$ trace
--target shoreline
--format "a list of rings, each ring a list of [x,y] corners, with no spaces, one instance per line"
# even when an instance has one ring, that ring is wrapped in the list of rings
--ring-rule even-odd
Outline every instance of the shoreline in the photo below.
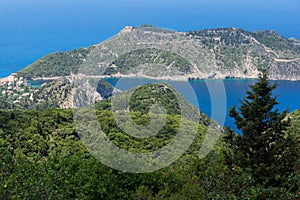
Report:
[[[165,76],[155,77],[142,74],[122,74],[118,73],[120,74],[110,75],[94,75],[76,74],[78,75],[72,74],[68,76],[40,77],[23,77],[30,81],[30,80],[35,81],[48,81],[57,80],[61,78],[65,78],[72,79],[76,76],[83,76],[89,78],[97,78],[101,79],[106,78],[142,78],[156,80],[179,81],[198,81],[219,80],[253,80],[258,79],[258,75],[246,76],[241,76],[223,75],[202,77],[195,75],[196,74],[183,75]],[[290,81],[295,82],[300,81],[300,76],[299,79],[290,79],[272,78],[272,77],[268,80],[275,81]],[[12,74],[6,77],[0,78],[0,81],[4,80],[13,75],[16,76],[17,73],[12,73]]]
[[[77,75],[64,76],[46,77],[29,77],[29,80],[38,81],[43,81],[43,80],[47,81],[56,80],[62,78],[67,78],[71,79],[75,76],[83,76],[89,78],[97,78],[101,79],[108,78],[142,78],[156,80],[181,81],[200,81],[221,80],[255,80],[259,78],[257,77],[252,77],[254,76],[249,77],[229,76],[213,78],[205,78],[186,76],[168,76],[154,77],[140,74],[138,75],[134,74],[124,75],[119,74],[117,75],[89,75],[79,74]],[[291,81],[293,82],[300,81],[300,79],[281,79],[269,78],[269,80],[274,81]]]

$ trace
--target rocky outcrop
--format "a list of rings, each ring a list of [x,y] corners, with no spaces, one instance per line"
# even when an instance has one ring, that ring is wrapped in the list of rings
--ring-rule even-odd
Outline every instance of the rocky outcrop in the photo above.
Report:
[[[78,89],[78,81],[75,81],[76,77],[62,77],[47,83],[43,84],[38,90],[37,94],[36,94],[38,98],[38,102],[44,102],[54,107],[63,108],[69,108],[80,107],[88,105],[97,101],[103,100],[108,98],[114,94],[120,93],[121,91],[115,88],[105,81],[94,78],[93,79],[89,78],[82,79],[81,81],[86,81],[82,84],[84,85],[84,90]]]

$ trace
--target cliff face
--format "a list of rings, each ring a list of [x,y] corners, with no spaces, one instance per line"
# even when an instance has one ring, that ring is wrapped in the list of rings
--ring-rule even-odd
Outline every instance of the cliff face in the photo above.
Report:
[[[158,78],[184,79],[191,78],[225,78],[229,77],[244,78],[256,78],[262,69],[268,69],[270,79],[293,80],[300,80],[300,40],[284,38],[273,31],[268,31],[248,32],[240,29],[230,28],[216,29],[186,32],[176,32],[151,26],[129,27],[127,26],[114,37],[101,43],[85,49],[80,49],[64,53],[56,53],[45,57],[37,61],[20,72],[22,76],[62,76],[77,72],[94,75],[128,75],[137,74],[144,76]]]
[[[54,107],[64,108],[68,108],[81,107],[101,100],[106,99],[110,97],[115,94],[121,93],[121,90],[115,88],[108,83],[102,80],[96,79],[98,78],[92,79],[89,78],[80,80],[84,81],[84,85],[86,86],[84,91],[80,90],[76,85],[76,83],[78,87],[78,81],[74,81],[74,77],[62,77],[58,79],[45,84],[40,88],[39,88],[37,96],[38,96],[40,101],[43,101],[55,105]]]
[[[0,93],[0,109],[30,109],[37,110],[53,108],[71,108],[84,106],[88,103],[93,103],[111,97],[112,95],[120,93],[122,91],[115,88],[111,85],[103,80],[96,79],[87,78],[89,79],[83,79],[85,85],[87,86],[84,91],[80,90],[75,85],[79,83],[75,81],[75,77],[60,77],[56,79],[45,83],[40,86],[42,87],[32,87],[27,85],[23,85],[19,91],[15,90],[11,90],[9,97],[5,92]],[[5,86],[2,85],[0,89],[4,92],[6,90]],[[91,84],[90,88],[87,84]]]

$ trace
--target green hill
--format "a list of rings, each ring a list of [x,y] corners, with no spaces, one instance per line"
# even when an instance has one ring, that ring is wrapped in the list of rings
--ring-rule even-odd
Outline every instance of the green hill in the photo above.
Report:
[[[72,51],[56,53],[48,55],[33,63],[19,72],[20,76],[31,77],[43,77],[66,76],[72,73],[77,73],[79,68],[88,74],[114,75],[118,73],[123,75],[132,74],[138,74],[153,77],[169,76],[175,79],[179,76],[195,78],[224,78],[228,77],[247,78],[256,78],[262,69],[268,69],[270,79],[296,80],[300,80],[300,42],[295,39],[287,39],[273,31],[265,31],[249,32],[244,30],[233,28],[223,28],[185,32],[177,32],[155,27],[148,25],[137,27],[126,27],[118,34],[114,37],[99,44],[86,48],[82,48]]]
[[[135,152],[148,152],[159,149],[170,142],[176,134],[180,124],[188,131],[191,124],[195,124],[198,129],[194,142],[185,155],[169,167],[150,174],[134,174],[116,171],[102,164],[89,153],[78,136],[84,133],[78,133],[73,123],[73,111],[68,109],[62,110],[56,109],[37,111],[1,111],[0,124],[0,196],[5,199],[71,199],[75,198],[84,199],[139,199],[145,195],[150,197],[157,198],[164,196],[177,199],[185,196],[194,197],[198,195],[206,196],[213,195],[199,188],[202,183],[191,182],[196,180],[194,176],[186,176],[192,168],[197,169],[200,165],[193,164],[196,160],[200,146],[207,129],[205,125],[185,120],[181,121],[180,116],[176,114],[176,109],[170,108],[172,114],[168,114],[166,124],[157,135],[146,139],[137,139],[129,136],[118,127],[107,105],[109,100],[96,103],[97,115],[102,129],[113,143],[123,149]],[[131,116],[138,123],[145,123],[148,118],[146,113],[135,110],[141,106],[148,106],[137,100],[137,104],[131,105]],[[213,152],[212,157],[200,163],[204,170],[209,166],[213,166],[212,162],[218,162],[219,156]],[[190,193],[191,186],[195,191]],[[162,117],[158,113],[157,118]]]
[[[73,126],[72,110],[59,110],[53,109],[40,111],[1,111],[0,120],[0,194],[2,199],[130,199],[217,199],[252,199],[263,198],[298,199],[299,177],[291,176],[290,181],[283,184],[287,187],[278,188],[274,187],[264,188],[258,185],[253,185],[253,177],[239,168],[230,169],[226,164],[223,152],[227,147],[220,141],[211,153],[203,159],[199,160],[198,155],[206,128],[204,125],[199,125],[199,129],[193,144],[181,158],[171,165],[158,171],[151,173],[138,174],[121,172],[107,167],[91,156],[79,138],[79,134]],[[146,152],[154,150],[167,144],[174,136],[178,127],[179,119],[176,115],[170,115],[164,130],[157,137],[141,140],[133,140],[121,131],[115,124],[110,112],[105,110],[99,110],[96,115],[101,119],[100,123],[110,139],[121,148],[136,152]],[[136,116],[140,119],[146,119],[134,111],[131,116]]]
[[[80,138],[88,133],[78,131],[78,125],[74,124],[74,110],[68,109],[51,109],[38,111],[26,110],[20,110],[0,111],[0,195],[2,199],[157,199],[294,199],[299,199],[299,166],[295,166],[295,172],[289,176],[289,179],[277,186],[271,186],[267,188],[255,183],[255,179],[249,171],[227,163],[226,156],[230,150],[221,137],[210,153],[204,159],[199,159],[199,151],[207,134],[208,126],[207,118],[200,113],[200,122],[193,121],[193,115],[187,115],[181,118],[179,106],[181,97],[173,93],[170,86],[162,84],[151,84],[137,88],[134,92],[128,91],[115,96],[115,100],[124,102],[130,94],[133,101],[129,103],[129,110],[118,109],[118,113],[127,112],[135,123],[144,126],[149,124],[149,109],[156,103],[166,106],[166,114],[154,111],[154,118],[159,120],[166,117],[166,121],[163,127],[156,135],[146,138],[137,138],[130,135],[119,127],[111,110],[113,97],[95,104],[97,121],[109,140],[115,145],[125,150],[136,153],[145,153],[155,151],[171,143],[178,133],[179,128],[183,128],[188,136],[190,126],[197,126],[197,132],[192,144],[178,160],[169,166],[151,173],[131,173],[121,172],[106,166],[92,156]],[[299,136],[299,126],[300,110],[291,114],[292,125],[288,131],[293,131],[295,136]],[[81,108],[76,115],[90,122],[91,115]],[[186,108],[188,114],[200,112],[183,100],[183,104]],[[90,144],[96,147],[98,143],[91,135]],[[131,126],[128,121],[124,121],[125,126]],[[111,160],[119,160],[116,156]],[[154,158],[147,163],[152,164]],[[175,147],[173,153],[177,153]]]
[[[178,55],[174,53],[157,49],[140,49],[133,51],[120,56],[116,60],[111,63],[110,67],[107,68],[104,73],[106,75],[113,75],[119,73],[124,74],[128,74],[137,73],[142,69],[146,75],[154,76],[158,76],[160,71],[162,71],[165,67],[165,70],[169,70],[168,74],[176,74],[180,73],[184,74],[190,72],[192,68],[191,64],[185,59]]]
[[[81,48],[74,50],[66,52],[62,52],[54,53],[47,55],[40,59],[36,61],[19,72],[19,76],[26,77],[47,77],[66,76],[70,75],[72,73],[77,73],[80,66],[89,53],[93,48],[93,46],[92,46],[88,48]]]

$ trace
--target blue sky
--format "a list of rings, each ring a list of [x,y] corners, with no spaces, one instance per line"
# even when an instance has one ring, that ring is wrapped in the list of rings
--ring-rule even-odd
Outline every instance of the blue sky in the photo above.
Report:
[[[39,0],[0,0],[0,15],[1,19],[0,26],[8,29],[13,28],[17,30],[32,30],[48,26],[44,30],[49,33],[53,28],[67,32],[80,29],[91,28],[95,25],[111,30],[111,35],[127,24],[138,25],[142,23],[147,23],[182,31],[218,27],[237,27],[251,30],[272,29],[289,37],[294,36],[300,36],[300,4],[298,0],[254,0],[250,1],[240,0],[208,0],[206,1],[196,0],[111,0]]]
[[[198,0],[105,0],[0,0],[0,77],[1,75],[1,70],[17,66],[16,70],[24,67],[42,56],[52,52],[65,51],[101,42],[113,36],[117,33],[126,25],[131,25],[152,24],[157,26],[180,31],[198,30],[202,29],[226,27],[232,27],[241,28],[249,31],[262,30],[273,30],[287,37],[294,37],[300,40],[300,0],[294,0],[205,0],[207,1]]]

